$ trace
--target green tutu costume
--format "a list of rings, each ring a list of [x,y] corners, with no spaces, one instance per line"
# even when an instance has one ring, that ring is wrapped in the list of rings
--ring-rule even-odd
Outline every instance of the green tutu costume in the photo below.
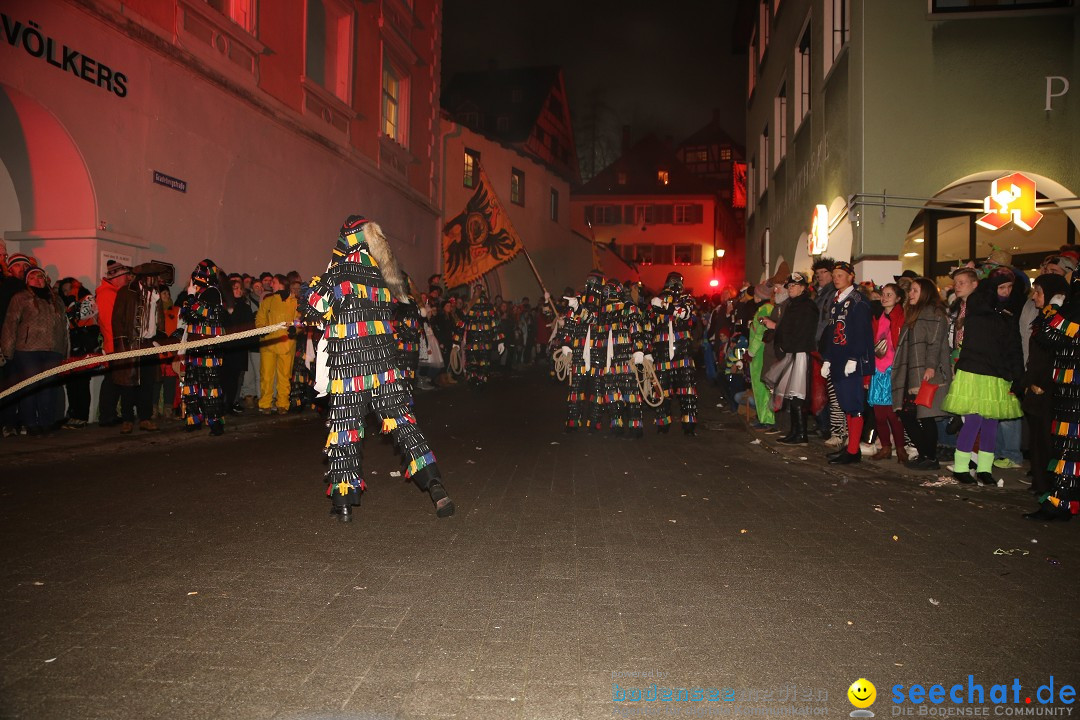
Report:
[[[1010,392],[1012,385],[1006,380],[998,377],[957,370],[942,407],[946,412],[961,416],[977,414],[985,418],[999,420],[1020,418],[1023,414],[1018,398]]]

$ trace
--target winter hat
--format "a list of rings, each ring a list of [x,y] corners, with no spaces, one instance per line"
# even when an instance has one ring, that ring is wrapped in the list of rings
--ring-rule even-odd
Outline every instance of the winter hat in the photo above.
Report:
[[[834,264],[833,270],[840,269],[854,276],[855,272],[854,268],[849,262],[843,261],[836,261]]]
[[[9,269],[13,268],[16,264],[26,264],[28,267],[33,265],[30,258],[26,255],[21,253],[16,253],[9,256],[7,260],[7,265]]]
[[[26,274],[26,279],[29,280],[30,276],[39,272],[45,279],[48,283],[48,277],[46,273],[42,268],[38,267],[31,267]]]
[[[106,280],[111,280],[131,273],[131,268],[115,261],[109,261],[105,277]]]

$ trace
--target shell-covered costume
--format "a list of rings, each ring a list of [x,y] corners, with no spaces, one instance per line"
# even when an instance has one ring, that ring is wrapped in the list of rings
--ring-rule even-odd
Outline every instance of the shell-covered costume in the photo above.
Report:
[[[403,379],[402,364],[392,326],[395,294],[374,255],[379,255],[385,264],[395,263],[379,226],[355,214],[342,227],[326,271],[311,280],[299,306],[306,318],[325,325],[319,351],[325,355],[329,407],[327,413],[328,434],[325,451],[329,459],[328,494],[342,520],[348,519],[348,507],[359,503],[360,493],[367,488],[362,473],[362,447],[365,417],[373,411],[381,422],[381,432],[391,434],[403,457],[404,472],[420,489],[429,491],[441,517],[453,513],[453,506],[442,487],[435,457],[412,412],[412,396]]]
[[[209,346],[188,350],[185,355],[185,371],[181,391],[187,425],[192,429],[207,425],[214,434],[222,434],[224,427],[223,417],[226,410],[221,374],[223,360],[219,345]],[[198,293],[186,295],[180,310],[180,316],[187,325],[188,340],[197,340],[224,335],[223,320],[225,313],[218,281],[220,272],[213,260],[203,259],[193,271],[191,278]]]
[[[683,430],[688,434],[694,434],[697,421],[697,383],[695,366],[692,354],[692,329],[695,316],[695,303],[692,297],[684,291],[682,274],[672,272],[668,277],[663,289],[648,309],[648,319],[649,337],[657,378],[664,392],[664,400],[657,409],[656,425],[662,430],[669,428],[673,421],[670,405],[673,398],[678,399]]]
[[[465,355],[466,375],[470,383],[477,387],[487,383],[491,356],[497,344],[503,342],[505,338],[499,329],[499,322],[494,308],[488,299],[486,289],[481,287],[479,296],[466,311],[464,319],[456,328],[453,339],[454,344],[461,345]]]

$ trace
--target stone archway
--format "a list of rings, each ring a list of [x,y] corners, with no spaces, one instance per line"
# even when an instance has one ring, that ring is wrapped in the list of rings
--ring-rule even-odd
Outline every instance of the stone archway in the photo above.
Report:
[[[0,202],[4,207],[0,220],[5,223],[0,232],[19,235],[44,231],[68,231],[91,232],[96,225],[96,196],[84,158],[67,131],[54,114],[35,100],[7,85],[0,83],[0,160],[6,175],[5,182],[0,183]],[[18,227],[10,226],[17,217]]]

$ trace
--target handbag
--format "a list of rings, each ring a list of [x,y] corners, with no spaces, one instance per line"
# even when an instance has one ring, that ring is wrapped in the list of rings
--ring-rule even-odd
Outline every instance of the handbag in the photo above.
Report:
[[[887,354],[888,350],[888,339],[883,337],[875,344],[874,349],[874,353],[877,358],[883,358]]]
[[[928,408],[932,407],[936,393],[941,386],[923,379],[920,385],[918,392],[915,399],[915,404]]]

